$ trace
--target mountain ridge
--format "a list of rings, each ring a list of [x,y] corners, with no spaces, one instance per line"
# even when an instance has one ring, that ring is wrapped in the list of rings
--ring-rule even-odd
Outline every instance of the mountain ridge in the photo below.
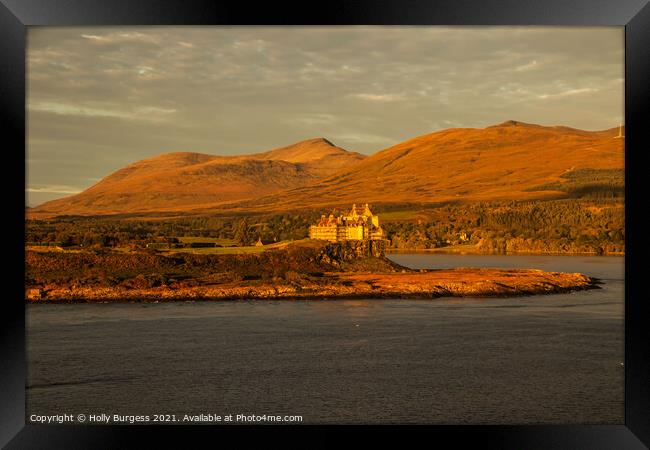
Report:
[[[124,213],[249,211],[287,210],[301,204],[316,208],[358,202],[383,203],[538,199],[559,198],[566,193],[545,189],[536,190],[536,186],[562,181],[561,175],[580,168],[608,169],[624,167],[624,139],[617,139],[619,127],[596,131],[581,130],[563,126],[546,126],[510,120],[484,128],[451,128],[415,137],[367,156],[338,147],[325,138],[313,138],[263,152],[247,155],[225,156],[188,152],[172,152],[136,162],[114,172],[80,194],[48,202],[29,210],[30,216],[119,214]]]
[[[259,194],[266,194],[304,184],[329,175],[343,165],[363,159],[364,155],[340,148],[323,138],[315,138],[260,153],[229,156],[190,152],[170,152],[134,162],[108,175],[79,194],[50,201],[30,209],[29,213],[34,216],[118,214],[128,212],[151,212],[164,210],[175,211],[247,199]]]
[[[552,199],[566,196],[566,192],[535,188],[544,184],[562,181],[561,176],[572,170],[583,168],[606,169],[624,169],[624,140],[615,138],[618,134],[618,127],[595,131],[580,130],[562,126],[546,126],[508,121],[498,125],[481,128],[451,128],[415,137],[375,153],[354,165],[312,185],[299,187],[272,196],[260,198],[241,206],[248,209],[287,208],[308,199],[314,208],[324,208],[362,201],[376,204],[409,202],[424,203],[467,201]],[[366,187],[372,182],[372,190]]]

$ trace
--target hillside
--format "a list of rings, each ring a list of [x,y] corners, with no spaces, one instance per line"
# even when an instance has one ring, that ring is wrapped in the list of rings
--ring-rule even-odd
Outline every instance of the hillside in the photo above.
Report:
[[[624,162],[624,139],[617,139],[618,128],[601,131],[585,131],[562,126],[550,127],[510,121],[484,128],[453,128],[413,138],[368,157],[339,148],[323,138],[309,140],[259,154],[227,157],[192,153],[172,153],[137,162],[110,175],[80,194],[46,203],[29,211],[30,218],[60,215],[93,215],[127,213],[156,213],[169,211],[199,213],[244,212],[252,211],[273,212],[305,208],[322,209],[358,203],[382,204],[565,198],[593,183],[614,180],[621,185]]]
[[[250,156],[257,159],[279,160],[288,162],[301,164],[303,167],[307,167],[321,175],[329,175],[339,170],[346,165],[364,159],[364,155],[354,152],[350,152],[335,145],[327,139],[321,138],[317,138],[299,142],[295,144]]]
[[[313,207],[343,206],[352,203],[369,202],[374,204],[422,202],[546,199],[566,197],[568,193],[561,187],[574,173],[584,178],[585,169],[623,170],[624,164],[624,139],[617,139],[618,128],[592,132],[560,126],[550,127],[510,121],[481,129],[465,128],[449,129],[415,138],[381,151],[330,177],[307,186],[294,189],[247,203],[245,207],[262,209],[273,208],[280,209],[307,202]]]
[[[136,162],[109,175],[93,186],[79,194],[48,202],[30,210],[29,215],[33,217],[60,215],[90,215],[182,211],[247,199],[305,185],[331,174],[345,166],[363,159],[363,155],[341,149],[325,139],[320,138],[304,141],[285,147],[258,154],[235,156],[220,156],[186,152],[170,153]]]

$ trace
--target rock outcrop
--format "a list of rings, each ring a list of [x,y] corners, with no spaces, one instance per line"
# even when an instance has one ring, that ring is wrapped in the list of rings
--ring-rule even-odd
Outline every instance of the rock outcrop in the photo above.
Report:
[[[597,280],[578,273],[545,272],[537,270],[472,269],[414,270],[400,266],[383,256],[383,248],[373,242],[348,242],[329,244],[317,241],[305,241],[283,249],[254,254],[230,255],[202,255],[180,254],[166,256],[154,253],[121,254],[117,253],[95,254],[89,252],[67,253],[47,253],[27,252],[25,299],[30,302],[165,301],[235,299],[411,298],[431,298],[447,296],[466,296],[479,297],[542,294],[597,288]]]
[[[319,256],[320,260],[327,264],[331,264],[337,267],[341,267],[342,263],[365,258],[376,258],[385,259],[385,255],[386,245],[385,241],[367,241],[347,241],[336,243],[331,243],[324,245]]]

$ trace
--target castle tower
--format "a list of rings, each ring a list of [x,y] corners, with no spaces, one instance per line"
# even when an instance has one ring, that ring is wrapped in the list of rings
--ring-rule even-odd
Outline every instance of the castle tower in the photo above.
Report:
[[[353,204],[350,214],[350,217],[354,218],[358,217],[357,216],[356,204]]]
[[[309,229],[309,235],[311,239],[327,240],[331,242],[352,241],[372,241],[374,246],[379,246],[377,249],[383,245],[384,236],[384,232],[379,223],[379,216],[373,214],[368,203],[365,203],[362,209],[353,204],[348,216],[343,214],[336,216],[333,213],[328,216],[322,215],[318,225],[312,225]]]

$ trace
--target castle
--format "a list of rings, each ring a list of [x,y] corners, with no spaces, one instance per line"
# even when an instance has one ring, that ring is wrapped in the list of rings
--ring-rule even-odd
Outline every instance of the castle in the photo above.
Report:
[[[348,214],[335,217],[331,213],[328,218],[323,214],[318,224],[310,226],[309,235],[311,239],[327,240],[331,242],[354,241],[381,241],[385,238],[383,230],[379,224],[379,217],[371,212],[367,202],[363,208],[359,208],[354,204]]]

